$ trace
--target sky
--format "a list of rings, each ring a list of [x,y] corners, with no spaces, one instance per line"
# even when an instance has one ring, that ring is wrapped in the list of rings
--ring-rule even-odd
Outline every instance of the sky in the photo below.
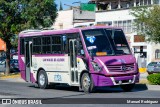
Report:
[[[65,4],[73,6],[79,6],[81,4],[77,3],[71,4],[74,2],[80,2],[81,1],[81,3],[86,3],[90,0],[56,0],[55,1],[57,5],[57,9],[59,9],[59,5],[61,1],[62,3],[63,9],[68,9],[70,7],[68,6],[63,5]]]

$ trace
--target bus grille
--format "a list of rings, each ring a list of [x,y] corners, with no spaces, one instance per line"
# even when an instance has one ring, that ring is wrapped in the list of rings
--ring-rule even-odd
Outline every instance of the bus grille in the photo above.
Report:
[[[109,71],[112,72],[119,72],[132,71],[134,70],[134,63],[130,64],[126,64],[118,65],[106,65]]]

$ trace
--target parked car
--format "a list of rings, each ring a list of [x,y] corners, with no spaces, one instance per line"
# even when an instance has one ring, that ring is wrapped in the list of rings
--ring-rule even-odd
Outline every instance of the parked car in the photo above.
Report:
[[[1,60],[0,63],[0,72],[4,72],[5,70],[5,60]]]
[[[152,62],[147,65],[147,70],[148,74],[159,73],[160,73],[160,62]]]
[[[0,63],[6,59],[6,57],[0,57]]]
[[[10,71],[11,73],[15,72],[19,72],[18,62],[19,61],[15,59],[11,59],[10,62]],[[6,61],[5,60],[1,62],[0,63],[0,72],[4,72],[6,69]]]

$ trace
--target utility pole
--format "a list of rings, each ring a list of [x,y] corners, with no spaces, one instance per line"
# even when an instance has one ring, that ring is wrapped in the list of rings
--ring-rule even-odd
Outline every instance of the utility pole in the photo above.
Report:
[[[60,6],[59,11],[63,10],[62,4],[60,0]]]

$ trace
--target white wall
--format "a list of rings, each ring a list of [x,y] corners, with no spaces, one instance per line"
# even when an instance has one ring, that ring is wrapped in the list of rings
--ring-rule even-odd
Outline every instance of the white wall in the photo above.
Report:
[[[147,61],[148,59],[148,63],[154,61],[160,61],[160,59],[155,59],[155,51],[156,49],[160,49],[160,44],[149,43],[147,46],[147,50],[148,54],[147,57],[148,55]]]
[[[81,23],[74,23],[74,27],[85,27],[93,25],[95,25],[95,22],[83,22]]]
[[[58,11],[58,15],[55,22],[52,27],[55,29],[61,29],[72,28],[73,26],[73,10],[64,10],[62,11]]]
[[[91,20],[89,19],[95,20],[95,12],[89,11],[83,11],[79,9],[74,9],[74,17],[75,21],[77,19],[81,20],[79,19],[85,20],[83,19],[88,20],[86,19]]]
[[[107,21],[112,21],[127,20],[131,20],[136,19],[131,15],[130,14],[130,10],[128,9],[126,10],[118,10],[116,11],[112,10],[114,11],[110,10],[112,11],[100,12],[96,12],[96,22]]]
[[[95,12],[86,11],[82,11],[78,9],[74,9],[70,10],[66,10],[58,11],[58,15],[55,22],[52,27],[52,28],[57,29],[62,29],[73,28],[75,23],[86,23],[90,21],[90,22],[94,20],[95,20]]]

